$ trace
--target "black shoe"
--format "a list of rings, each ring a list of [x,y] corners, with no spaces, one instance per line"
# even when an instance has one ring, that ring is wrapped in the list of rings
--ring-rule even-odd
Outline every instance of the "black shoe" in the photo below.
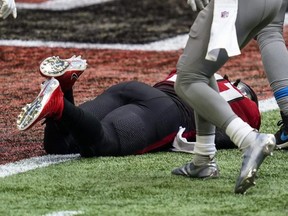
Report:
[[[279,149],[288,149],[288,116],[285,116],[281,111],[280,115],[281,113],[282,120],[280,120],[277,124],[277,126],[281,126],[279,130],[275,133],[276,143],[276,148]]]

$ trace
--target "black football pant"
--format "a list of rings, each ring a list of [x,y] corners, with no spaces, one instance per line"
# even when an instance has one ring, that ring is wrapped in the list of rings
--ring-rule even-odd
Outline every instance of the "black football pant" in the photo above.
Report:
[[[103,156],[119,156],[144,153],[171,147],[170,145],[178,131],[180,125],[184,126],[184,120],[175,102],[165,93],[157,89],[143,83],[133,81],[118,84],[109,88],[93,100],[85,102],[78,107],[74,105],[72,90],[65,93],[64,108],[61,119],[57,121],[47,119],[44,135],[44,148],[48,154],[59,154],[80,153],[82,157]]]

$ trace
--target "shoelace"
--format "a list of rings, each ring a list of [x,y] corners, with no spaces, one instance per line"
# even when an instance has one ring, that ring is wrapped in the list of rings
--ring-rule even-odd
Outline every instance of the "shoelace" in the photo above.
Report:
[[[277,124],[277,126],[281,126],[285,123],[284,122],[283,120],[279,120]]]
[[[286,126],[283,120],[279,120],[277,124],[277,126],[281,126],[279,131],[277,131],[284,135],[287,135],[288,133],[288,127],[287,123]]]

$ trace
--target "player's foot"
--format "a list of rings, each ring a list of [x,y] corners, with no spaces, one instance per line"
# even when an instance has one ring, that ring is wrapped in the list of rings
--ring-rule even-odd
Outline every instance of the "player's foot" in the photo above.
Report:
[[[81,59],[81,55],[76,57],[75,55],[68,59],[61,59],[57,56],[49,57],[44,60],[40,65],[40,74],[43,76],[47,78],[55,77],[59,82],[63,92],[64,92],[71,89],[76,81],[79,77],[84,71],[87,67],[87,65],[86,60]]]
[[[274,150],[276,141],[274,135],[270,134],[264,134],[258,133],[254,143],[253,143],[248,147],[244,150],[243,160],[242,165],[240,172],[240,174],[236,182],[235,191],[235,193],[238,193],[245,194],[247,190],[251,187],[255,185],[255,180],[256,174],[260,166],[264,160],[267,156],[272,155],[273,150]]]
[[[51,78],[44,83],[41,87],[41,91],[36,98],[32,103],[28,104],[22,108],[22,111],[18,117],[17,122],[17,128],[20,130],[26,130],[30,128],[39,121],[46,117],[50,117],[56,119],[62,118],[61,117],[64,105],[63,93],[61,90],[59,83],[55,78]]]
[[[276,148],[279,149],[288,149],[288,116],[286,116],[281,112],[282,121],[281,119],[277,124],[277,126],[281,126],[279,130],[275,133],[276,143]]]
[[[172,174],[176,175],[180,175],[189,177],[194,178],[215,178],[219,177],[219,169],[214,159],[213,158],[210,162],[204,165],[198,166],[194,165],[194,163],[192,162],[186,164],[181,167],[177,168],[172,171]]]

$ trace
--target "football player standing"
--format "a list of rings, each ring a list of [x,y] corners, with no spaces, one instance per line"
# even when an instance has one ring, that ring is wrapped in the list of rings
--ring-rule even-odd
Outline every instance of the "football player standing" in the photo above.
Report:
[[[264,160],[268,155],[271,155],[276,145],[275,135],[260,133],[249,125],[236,115],[224,99],[220,95],[213,75],[227,62],[230,57],[240,54],[243,47],[256,36],[258,32],[271,22],[279,12],[282,5],[282,0],[272,0],[268,1],[258,0],[253,1],[249,0],[187,0],[193,10],[200,10],[190,30],[188,41],[183,53],[180,57],[177,64],[177,72],[178,74],[175,86],[176,93],[196,111],[195,119],[197,127],[196,144],[194,149],[195,155],[192,161],[172,171],[173,174],[197,178],[218,177],[218,167],[215,160],[216,148],[212,141],[215,139],[215,126],[222,129],[230,138],[236,146],[243,151],[243,160],[241,170],[236,182],[234,192],[244,194],[251,187],[255,185],[255,179],[257,171]]]

